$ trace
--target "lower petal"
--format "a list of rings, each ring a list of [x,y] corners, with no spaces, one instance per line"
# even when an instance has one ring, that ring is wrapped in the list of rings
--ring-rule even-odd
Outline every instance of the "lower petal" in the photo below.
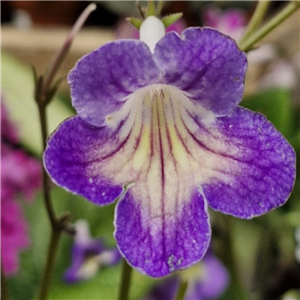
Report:
[[[185,268],[199,261],[205,253],[209,245],[211,229],[210,231],[209,219],[204,198],[198,190],[194,190],[191,194],[190,201],[186,201],[182,208],[178,210],[176,214],[166,214],[162,211],[157,211],[157,215],[154,217],[147,212],[136,197],[139,193],[139,186],[134,186],[129,189],[124,197],[117,205],[115,225],[116,227],[115,235],[121,252],[132,266],[136,268],[143,273],[155,277],[160,277],[165,276],[176,270]]]
[[[226,164],[217,166],[216,170],[224,175],[225,180],[221,180],[215,177],[211,177],[210,180],[202,184],[203,192],[207,199],[208,203],[213,209],[242,218],[251,218],[267,212],[279,206],[284,204],[287,200],[292,190],[295,178],[295,153],[292,147],[268,120],[261,114],[255,113],[243,108],[237,108],[230,116],[217,119],[215,130],[217,129],[214,139],[221,140],[223,145],[222,149],[214,148],[214,143],[209,143],[210,151],[218,154]]]

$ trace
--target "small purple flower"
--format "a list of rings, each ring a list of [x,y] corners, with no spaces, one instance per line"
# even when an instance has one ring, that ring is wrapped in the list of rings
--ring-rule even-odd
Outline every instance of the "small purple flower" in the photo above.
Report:
[[[75,227],[76,231],[75,240],[72,250],[72,261],[71,265],[66,272],[64,276],[65,281],[69,283],[73,283],[91,278],[96,275],[96,274],[102,266],[114,265],[114,264],[118,263],[121,257],[118,249],[108,249],[104,247],[100,239],[95,239],[90,237],[89,231],[88,224],[85,220],[80,220],[76,222]]]
[[[208,252],[200,263],[196,265],[191,269],[187,270],[185,274],[180,273],[180,276],[184,276],[188,282],[188,286],[185,295],[185,300],[201,300],[216,299],[224,292],[228,285],[229,281],[229,275],[226,269],[220,261],[210,252]],[[175,296],[178,288],[179,280],[179,275],[175,275],[172,277],[167,279],[153,288],[150,293],[144,300],[172,300]]]
[[[80,59],[69,75],[72,103],[79,114],[63,122],[50,138],[44,155],[45,165],[54,182],[98,205],[110,204],[119,198],[115,215],[115,236],[121,253],[133,267],[145,274],[155,277],[165,276],[176,270],[186,268],[196,263],[203,257],[210,243],[211,231],[208,212],[208,206],[215,210],[241,218],[249,219],[267,212],[285,203],[291,192],[295,178],[295,154],[293,148],[264,116],[238,106],[242,98],[247,64],[246,55],[239,50],[234,40],[210,28],[187,28],[180,37],[175,31],[166,34],[162,22],[154,17],[148,17],[142,25],[140,32],[141,40],[119,40],[107,44]]]

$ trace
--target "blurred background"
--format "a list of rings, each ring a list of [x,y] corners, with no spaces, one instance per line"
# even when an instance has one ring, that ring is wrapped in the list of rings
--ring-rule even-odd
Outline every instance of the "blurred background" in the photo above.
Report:
[[[44,74],[63,43],[70,29],[89,1],[1,1],[1,95],[2,105],[1,118],[2,162],[1,179],[2,190],[1,203],[5,197],[16,205],[14,211],[21,216],[25,242],[17,244],[17,261],[14,269],[7,273],[11,299],[35,299],[45,259],[50,230],[41,195],[38,166],[31,173],[27,163],[22,164],[18,159],[9,160],[6,153],[15,151],[38,162],[42,152],[42,146],[37,108],[33,98],[34,84],[31,65],[35,67],[38,74]],[[226,289],[214,299],[244,300],[249,299],[287,300],[300,299],[300,184],[298,175],[294,191],[286,205],[264,216],[248,221],[236,219],[211,211],[213,228],[212,249],[229,273],[231,279]],[[300,54],[299,45],[300,15],[298,11],[260,42],[254,50],[248,53],[249,66],[245,82],[245,95],[241,104],[266,115],[294,147],[298,155],[300,151],[300,105],[299,94]],[[108,42],[120,38],[138,38],[137,32],[124,18],[138,15],[135,1],[98,1],[96,9],[75,38],[71,48],[56,77],[64,79],[55,98],[48,108],[49,132],[53,131],[63,120],[76,113],[71,106],[69,88],[66,79],[68,73],[80,57]],[[256,7],[257,1],[166,1],[162,15],[183,11],[184,16],[174,30],[180,31],[189,26],[212,26],[238,41]],[[51,292],[50,299],[115,299],[120,273],[120,264],[102,269],[87,281],[70,285],[63,280],[63,275],[71,261],[72,237],[62,236]],[[53,197],[57,214],[68,210],[73,215],[72,222],[82,218],[88,221],[92,236],[104,238],[107,247],[115,247],[113,236],[113,215],[114,205],[107,207],[97,207],[54,186]],[[158,282],[134,272],[131,299],[143,299]],[[6,235],[20,233],[20,229],[11,230],[4,215],[10,213],[10,206],[2,205],[2,244]],[[265,20],[266,21],[279,12],[287,5],[287,1],[271,1]],[[30,191],[30,198],[26,193],[29,182],[35,182]],[[24,174],[18,179],[14,174]]]

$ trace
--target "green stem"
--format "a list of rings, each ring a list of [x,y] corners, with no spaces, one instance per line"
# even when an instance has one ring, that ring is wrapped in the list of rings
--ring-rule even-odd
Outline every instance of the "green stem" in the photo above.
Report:
[[[56,230],[58,221],[57,220],[52,203],[50,191],[50,183],[49,178],[46,172],[45,168],[43,168],[43,196],[45,205],[49,220],[50,220],[52,230]],[[42,136],[43,150],[44,151],[46,147],[46,143],[48,135],[47,122],[46,111],[46,107],[42,104],[44,103],[38,103],[39,112],[40,124],[41,132]]]
[[[166,1],[164,1],[160,0],[162,1],[158,1],[157,6],[157,17],[159,17],[160,18],[162,13],[163,7],[165,3],[164,2]]]
[[[252,49],[254,45],[269,33],[280,24],[284,21],[296,11],[299,9],[300,5],[300,1],[292,1],[280,12],[265,25],[250,36],[247,40],[243,41],[243,43],[240,43],[239,47],[242,51],[247,52]]]
[[[120,284],[119,291],[118,300],[127,300],[129,295],[130,283],[131,281],[132,269],[127,263],[125,259],[123,259],[122,266],[121,282]]]
[[[45,81],[43,88],[44,95],[49,88],[53,80],[56,73],[64,59],[70,47],[75,36],[83,25],[86,20],[90,14],[90,13],[96,9],[96,4],[92,3],[90,3],[81,14],[75,23],[67,37],[62,47],[55,57],[50,69],[46,76]]]
[[[46,264],[41,283],[39,295],[38,300],[46,300],[50,287],[53,270],[54,266],[54,262],[62,229],[63,228],[60,223],[55,214],[54,208],[53,208],[50,190],[50,181],[48,175],[43,167],[43,196],[46,209],[51,226],[52,233],[48,251],[47,259]],[[41,98],[37,100],[39,110],[40,124],[41,132],[42,136],[43,150],[45,150],[46,146],[46,142],[48,134],[47,123],[46,110],[46,106],[43,102]]]
[[[179,289],[178,287],[177,293],[174,299],[175,300],[183,300],[185,296],[186,291],[188,286],[188,281],[181,277],[181,279],[179,285]]]
[[[75,36],[91,12],[96,9],[96,4],[90,4],[83,12],[75,23],[67,37],[65,42],[55,58],[44,81],[42,76],[36,81],[36,85],[35,99],[37,103],[39,111],[40,124],[43,147],[44,151],[46,148],[46,143],[48,135],[47,122],[46,108],[51,99],[48,99],[49,91],[51,89],[52,82],[68,51]],[[43,193],[46,210],[51,224],[51,238],[48,250],[46,265],[43,275],[38,300],[46,300],[48,295],[51,283],[51,280],[54,268],[54,264],[62,231],[65,231],[74,235],[74,230],[66,225],[69,215],[65,214],[59,218],[56,215],[53,207],[50,190],[50,180],[44,167],[43,169]],[[55,94],[51,93],[51,98]]]
[[[229,286],[226,292],[228,299],[245,299],[244,285],[241,279],[237,266],[236,257],[234,249],[233,240],[233,234],[234,236],[233,228],[235,220],[231,216],[221,215],[218,221],[220,228],[222,228],[222,234],[220,238],[221,246],[219,250],[222,260],[228,269],[231,278]]]
[[[241,40],[240,39],[240,43],[243,43],[253,32],[260,24],[267,10],[270,3],[270,1],[264,1],[260,0],[257,5],[254,13],[245,31]]]
[[[48,247],[47,262],[45,268],[45,270],[43,276],[39,295],[38,299],[41,300],[46,300],[48,295],[51,283],[52,275],[53,273],[55,260],[59,242],[62,230],[58,230],[52,232],[49,248]]]
[[[4,300],[9,300],[9,294],[7,284],[6,277],[3,270],[3,265],[1,262],[1,299]]]

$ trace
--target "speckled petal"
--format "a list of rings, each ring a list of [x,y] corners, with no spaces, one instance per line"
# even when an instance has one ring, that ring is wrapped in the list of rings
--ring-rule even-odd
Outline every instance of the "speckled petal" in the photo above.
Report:
[[[126,258],[131,265],[136,268],[142,273],[154,277],[160,277],[165,276],[176,270],[188,267],[200,260],[205,253],[208,247],[210,239],[210,228],[206,205],[203,197],[200,192],[195,189],[191,194],[191,199],[189,199],[183,207],[175,204],[179,201],[178,197],[173,199],[175,210],[171,215],[164,212],[164,203],[168,203],[167,199],[168,195],[163,196],[162,206],[160,210],[156,209],[149,203],[148,207],[140,205],[141,199],[134,198],[144,194],[140,190],[142,186],[133,186],[126,194],[124,198],[119,202],[117,207],[115,224],[116,228],[115,235],[120,251]],[[150,191],[150,195],[155,193],[155,191]]]
[[[148,47],[143,42],[136,40],[119,40],[105,45],[87,55],[80,59],[75,67],[70,73],[68,79],[71,90],[72,103],[77,112],[84,120],[93,125],[100,126],[105,125],[105,119],[106,115],[112,113],[120,108],[129,95],[138,88],[143,87],[152,83],[156,83],[159,79],[160,73],[153,60],[152,55]]]
[[[99,172],[95,169],[98,161],[102,161],[109,158],[111,154],[119,149],[118,138],[114,131],[110,130],[106,127],[100,128],[90,125],[81,120],[78,116],[69,119],[62,123],[58,129],[52,135],[48,141],[47,148],[44,154],[44,164],[53,181],[64,188],[82,196],[97,204],[102,205],[113,202],[117,197],[121,195],[123,189],[122,184],[113,184],[109,173],[104,176],[100,169]]]
[[[216,154],[222,158],[219,165],[214,168],[216,172],[224,175],[218,178],[213,176],[206,182],[202,184],[203,192],[207,199],[209,206],[216,210],[242,218],[251,218],[265,213],[285,203],[289,196],[292,190],[295,178],[295,153],[293,149],[285,139],[265,117],[258,113],[254,113],[246,109],[239,107],[229,116],[217,119],[215,125],[206,128],[212,139],[203,145],[212,155]],[[200,141],[202,132],[199,132],[195,137]],[[217,141],[221,141],[218,146]]]
[[[157,43],[154,54],[154,58],[158,65],[163,71],[165,79],[165,83],[173,85],[185,92],[189,98],[200,104],[209,110],[220,116],[224,116],[228,113],[241,101],[244,88],[244,78],[247,66],[246,55],[239,50],[234,40],[211,28],[189,28],[182,32],[182,39],[174,32],[168,34]]]

